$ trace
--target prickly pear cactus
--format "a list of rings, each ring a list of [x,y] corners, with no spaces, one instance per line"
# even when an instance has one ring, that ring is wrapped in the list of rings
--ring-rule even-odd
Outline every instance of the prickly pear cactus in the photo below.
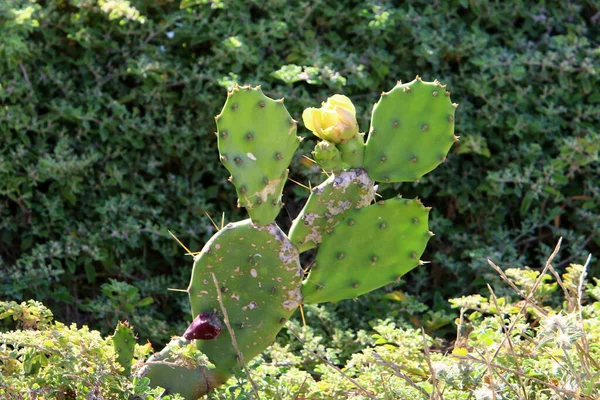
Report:
[[[326,181],[312,190],[306,205],[294,221],[288,238],[273,221],[281,208],[281,195],[288,173],[287,168],[300,139],[296,137],[296,123],[287,112],[282,101],[267,98],[258,87],[236,87],[230,92],[222,112],[216,117],[219,152],[238,194],[238,204],[247,209],[251,219],[230,224],[214,235],[195,258],[188,292],[192,311],[192,323],[182,338],[176,338],[162,351],[153,355],[140,369],[138,375],[150,377],[152,386],[162,386],[191,400],[197,399],[225,381],[243,364],[257,355],[273,342],[277,333],[299,305],[353,298],[397,280],[410,270],[423,263],[420,258],[432,234],[428,228],[428,209],[418,200],[396,198],[372,204],[377,187],[373,181],[398,182],[416,180],[442,162],[454,141],[454,104],[450,103],[449,94],[439,82],[424,82],[418,78],[405,85],[399,84],[375,103],[368,141],[359,132],[354,105],[346,96],[334,95],[318,108],[307,108],[302,115],[305,126],[323,141],[318,143],[313,154],[321,168],[334,172]],[[298,253],[319,246],[316,259],[304,281]],[[201,354],[190,361],[190,347]]]
[[[221,162],[231,174],[230,179],[236,188],[239,205],[246,208],[252,220],[261,225],[266,225],[274,221],[282,205],[281,200],[282,191],[288,174],[287,169],[300,140],[296,135],[296,123],[283,105],[283,100],[273,100],[264,95],[260,87],[236,86],[228,95],[227,100],[221,113],[215,117],[218,129],[217,135]]]
[[[451,103],[450,94],[440,82],[425,82],[418,78],[406,84],[398,83],[391,91],[382,93],[380,100],[376,103],[373,109],[370,132],[366,143],[364,164],[371,178],[376,181],[385,182],[398,182],[415,181],[435,168],[446,159],[446,155],[453,144],[458,138],[454,136],[454,120],[456,104]]]
[[[302,252],[318,246],[322,242],[323,236],[329,232],[342,220],[346,217],[348,211],[367,206],[374,200],[376,187],[363,169],[354,169],[347,171],[342,171],[332,175],[320,185],[313,188],[305,206],[293,223],[289,233],[290,239],[298,248]]]
[[[428,218],[429,210],[422,205],[420,201],[395,198],[389,200],[381,201],[368,207],[354,210],[346,214],[346,218],[333,229],[324,239],[310,273],[304,283],[302,291],[305,304],[335,301],[352,298],[379,288],[395,281],[421,263],[420,258],[432,233],[428,229]]]
[[[118,322],[115,332],[112,337],[113,345],[117,354],[117,361],[124,369],[123,373],[127,376],[130,372],[134,355],[135,343],[135,336],[132,328],[127,321],[122,322]]]
[[[237,345],[245,360],[249,360],[259,354],[274,341],[276,335],[302,301],[301,290],[301,283],[303,276],[299,261],[298,251],[287,238],[277,225],[259,226],[248,219],[240,222],[230,224],[213,236],[196,258],[188,291],[193,315],[211,312],[223,315],[213,274],[218,283],[223,303],[236,339]],[[227,329],[223,329],[217,337],[211,340],[196,340],[197,348],[215,362],[214,374],[219,382],[224,383],[239,365],[238,354],[232,343],[232,338]]]

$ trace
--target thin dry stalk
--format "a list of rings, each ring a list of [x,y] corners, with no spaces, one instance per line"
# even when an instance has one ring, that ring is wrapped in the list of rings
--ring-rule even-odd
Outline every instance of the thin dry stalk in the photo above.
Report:
[[[581,399],[586,400],[597,400],[590,396],[562,388],[542,380],[525,374],[519,371],[499,365],[500,364],[491,363],[492,367],[499,369],[505,372],[521,376],[525,379],[537,383],[557,392],[566,395],[570,398],[576,398],[576,396],[580,396]],[[465,356],[461,356],[455,355],[456,358],[460,359],[467,360],[486,365],[488,364],[488,361],[482,360],[477,358],[470,355]]]
[[[596,361],[590,355],[589,345],[585,331],[585,325],[583,317],[583,309],[582,305],[583,299],[583,287],[587,273],[587,269],[591,260],[591,254],[589,254],[585,263],[581,274],[579,278],[577,293],[576,305],[582,332],[584,333],[581,339],[582,345],[577,344],[578,354],[582,364],[586,367],[586,371],[590,377],[591,375],[591,369],[588,363],[583,361],[586,360],[590,361],[596,368],[600,370],[600,367]]]
[[[352,378],[346,374],[338,367],[325,358],[321,356],[317,353],[305,347],[305,343],[295,332],[288,328],[288,331],[292,333],[296,338],[310,354],[334,369],[354,385],[361,391],[362,391],[364,395],[372,399],[375,399],[374,395]]]
[[[491,294],[491,298],[497,311],[500,322],[507,341],[510,349],[510,354],[514,356],[514,362],[516,367],[518,371],[523,372],[519,364],[517,354],[515,353],[513,344],[508,333],[508,331],[504,323],[503,317],[501,313],[498,305],[497,298],[493,290],[488,283],[488,288]],[[520,385],[523,392],[523,397],[519,394],[518,390],[514,389],[510,383],[509,385],[515,392],[519,398],[527,400],[527,395],[523,379],[520,375],[519,377]]]
[[[575,304],[569,292],[569,291],[564,284],[560,276],[554,268],[550,264],[549,269],[550,271],[563,291],[564,293],[565,298],[568,304],[568,311],[571,312],[575,311]]]
[[[426,337],[425,332],[423,328],[421,328],[422,338],[423,339],[424,351],[428,365],[431,375],[431,380],[433,388],[430,398],[432,400],[444,400],[439,393],[437,377],[435,369],[433,367],[431,360],[429,348]]]
[[[226,308],[222,299],[222,294],[220,288],[219,283],[214,273],[211,272],[217,293],[217,297],[224,317],[224,321],[229,333],[231,338],[232,344],[237,354],[239,360],[242,365],[245,372],[250,382],[256,397],[260,400],[260,397],[258,393],[258,388],[256,384],[253,380],[248,369],[243,357],[243,355],[239,349],[235,335],[235,333],[230,324],[230,322]]]
[[[500,276],[519,296],[525,300],[527,299],[527,295],[514,284],[506,275],[502,269],[495,265],[492,261],[488,259],[488,262],[491,267],[495,269],[495,270]],[[536,303],[530,298],[530,303],[532,307],[536,309],[539,313],[543,315],[547,315],[547,311]]]
[[[423,394],[426,398],[430,398],[430,394],[426,390],[419,386],[407,375],[403,373],[399,370],[397,366],[384,360],[377,352],[372,352],[373,356],[379,361],[379,363],[391,369],[396,376],[401,378],[406,381],[409,385],[417,390]]]
[[[550,264],[557,254],[560,248],[562,242],[562,238],[560,238],[554,250],[551,254],[546,263],[542,271],[539,275],[536,281],[531,289],[524,299],[524,303],[515,317],[515,318],[509,327],[507,336],[509,336],[516,324],[519,319],[519,316],[524,314],[524,312],[529,304],[533,305],[532,298],[535,292],[541,283],[543,278],[543,277],[549,268]],[[502,342],[495,352],[491,360],[492,362],[496,357],[500,350],[504,345],[506,341],[506,335]]]

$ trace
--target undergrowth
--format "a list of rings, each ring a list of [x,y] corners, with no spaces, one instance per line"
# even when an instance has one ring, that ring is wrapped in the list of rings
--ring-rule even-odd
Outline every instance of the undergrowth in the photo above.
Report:
[[[325,306],[305,306],[307,325],[291,319],[280,334],[276,343],[247,365],[262,399],[410,399],[459,400],[516,399],[539,400],[572,399],[591,400],[600,397],[600,279],[587,280],[587,265],[571,264],[561,276],[551,264],[559,246],[541,269],[502,269],[489,262],[504,282],[503,288],[490,288],[486,296],[478,294],[451,299],[450,304],[456,311],[454,323],[456,335],[452,342],[428,334],[401,316],[367,321],[369,328],[357,330],[345,329],[344,322],[333,319]],[[0,335],[0,395],[8,399],[57,398],[174,399],[159,389],[149,389],[146,381],[123,376],[109,337],[103,338],[98,332],[54,322],[52,313],[39,302],[30,301],[19,304],[12,302],[0,302],[0,323],[11,329]],[[256,397],[246,374],[240,369],[239,373],[207,397],[210,399],[252,399]],[[151,350],[150,344],[138,345],[135,353],[139,368]],[[496,290],[509,288],[512,295],[496,296]]]

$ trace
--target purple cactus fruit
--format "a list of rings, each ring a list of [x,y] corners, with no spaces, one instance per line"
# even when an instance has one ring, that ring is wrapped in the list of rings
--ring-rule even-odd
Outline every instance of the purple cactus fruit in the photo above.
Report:
[[[193,321],[187,329],[183,336],[188,340],[209,340],[217,337],[222,329],[222,325],[218,315],[216,312],[207,312],[203,313],[200,313]]]

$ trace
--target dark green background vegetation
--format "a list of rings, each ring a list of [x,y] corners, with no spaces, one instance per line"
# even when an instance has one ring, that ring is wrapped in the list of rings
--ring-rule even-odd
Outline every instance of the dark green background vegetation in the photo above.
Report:
[[[571,261],[580,263],[588,252],[600,254],[600,133],[600,14],[593,1],[411,1],[399,6],[390,1],[183,1],[21,0],[0,1],[0,297],[4,300],[38,299],[50,307],[58,320],[87,324],[108,334],[118,319],[130,319],[141,337],[160,342],[184,330],[189,308],[186,296],[166,289],[187,287],[192,262],[166,232],[168,228],[193,250],[198,250],[214,231],[205,212],[219,220],[223,211],[227,222],[247,217],[237,208],[234,190],[217,158],[214,117],[221,109],[227,88],[235,82],[261,85],[268,96],[283,97],[292,116],[299,120],[302,110],[340,92],[350,97],[357,106],[360,128],[367,131],[372,103],[398,80],[409,81],[417,74],[429,81],[437,79],[448,85],[453,101],[460,103],[455,124],[461,139],[444,164],[416,184],[383,185],[379,191],[386,197],[399,192],[408,197],[419,196],[434,209],[431,226],[436,235],[424,255],[433,262],[408,274],[407,283],[397,288],[430,306],[431,330],[450,322],[434,315],[448,305],[443,299],[486,290],[485,285],[498,279],[485,260],[490,258],[503,267],[539,266],[562,235],[564,247],[554,264],[560,272]],[[357,321],[390,315],[385,289],[363,298],[334,305],[340,318],[361,313]],[[300,162],[315,143],[307,130],[300,128],[299,133],[306,137],[291,166],[292,179],[317,184],[325,177]],[[289,182],[284,197],[286,208],[277,220],[286,229],[300,209],[307,192]],[[593,261],[589,273],[599,274],[598,262]]]

